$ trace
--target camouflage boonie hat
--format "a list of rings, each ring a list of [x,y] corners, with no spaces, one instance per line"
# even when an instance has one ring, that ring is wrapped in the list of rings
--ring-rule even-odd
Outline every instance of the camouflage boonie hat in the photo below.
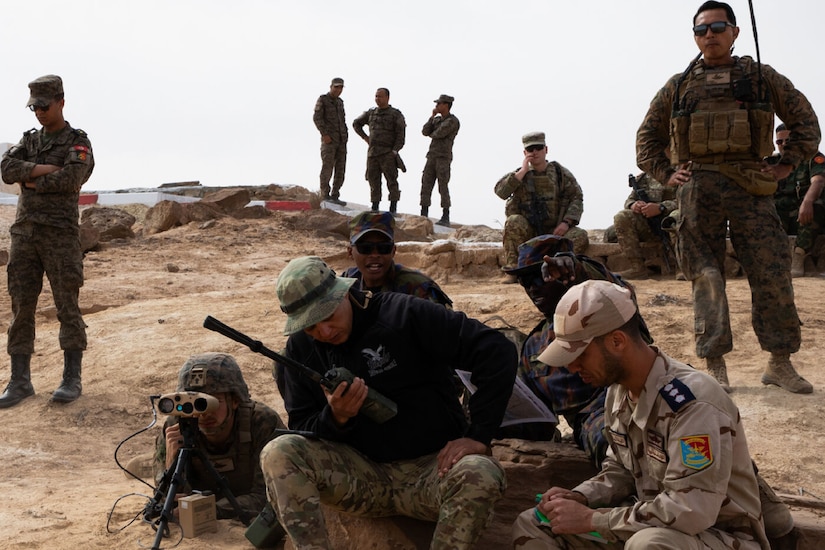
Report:
[[[283,333],[288,336],[322,321],[332,315],[357,279],[339,277],[317,256],[307,256],[291,260],[280,274],[276,284],[276,291],[281,309],[288,317]]]
[[[434,100],[434,103],[447,103],[452,104],[454,101],[454,97],[446,94],[441,94],[438,98]]]
[[[355,244],[359,239],[367,233],[372,231],[376,231],[383,234],[388,237],[390,241],[394,241],[395,220],[392,214],[388,212],[383,212],[365,211],[353,217],[350,223],[351,244]]]
[[[44,107],[50,104],[53,99],[59,94],[63,93],[63,86],[61,77],[54,75],[47,75],[38,78],[28,84],[30,91],[30,97],[26,105],[27,108],[33,105],[40,107]]]
[[[545,132],[532,132],[522,136],[523,147],[526,148],[531,146],[536,145],[546,146],[545,136]]]
[[[542,235],[533,238],[521,244],[518,248],[518,259],[516,268],[503,269],[505,272],[517,275],[534,267],[540,267],[543,262],[543,257],[547,255],[551,257],[560,252],[573,252],[573,242],[566,238],[553,235]]]
[[[201,392],[213,395],[221,393],[232,393],[242,402],[250,401],[249,391],[237,362],[231,355],[213,352],[199,354],[193,355],[187,360],[179,371],[177,392],[190,391]]]

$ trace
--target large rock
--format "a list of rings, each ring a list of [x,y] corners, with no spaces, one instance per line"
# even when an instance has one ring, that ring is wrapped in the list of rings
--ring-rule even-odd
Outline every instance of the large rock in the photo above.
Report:
[[[233,214],[242,209],[250,202],[250,192],[244,188],[225,188],[205,195],[201,202],[204,203],[209,203],[218,207],[224,212],[228,214]]]
[[[98,234],[99,241],[105,242],[120,238],[134,238],[135,234],[132,228],[136,221],[135,217],[122,209],[107,207],[92,207],[82,210],[80,218],[82,224],[89,224],[98,230]]]
[[[159,202],[149,209],[146,213],[144,221],[144,232],[149,235],[159,233],[181,224],[181,220],[183,216],[183,207],[179,202],[167,200]]]

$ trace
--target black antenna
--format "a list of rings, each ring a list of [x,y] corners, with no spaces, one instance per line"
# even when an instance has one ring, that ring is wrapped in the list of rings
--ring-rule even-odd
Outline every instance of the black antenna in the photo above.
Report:
[[[758,83],[757,82],[758,90],[758,101],[763,101],[762,88],[763,81],[761,67],[761,58],[758,39],[758,35],[753,4],[752,0],[749,0],[748,2],[752,26],[755,45],[757,61]]]

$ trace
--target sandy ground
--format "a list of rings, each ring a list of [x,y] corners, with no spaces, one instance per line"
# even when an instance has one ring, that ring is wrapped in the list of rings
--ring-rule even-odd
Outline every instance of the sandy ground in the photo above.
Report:
[[[57,342],[58,325],[48,287],[41,296],[36,348],[31,364],[36,395],[13,408],[0,411],[0,490],[6,503],[0,509],[0,548],[151,548],[155,532],[139,521],[113,534],[141,512],[151,488],[125,476],[115,463],[115,447],[153,421],[149,396],[174,391],[177,371],[189,354],[206,351],[229,351],[239,360],[254,398],[266,402],[283,414],[283,406],[271,376],[269,360],[201,326],[208,314],[278,350],[286,339],[281,335],[285,317],[278,308],[274,287],[276,276],[290,258],[309,253],[332,259],[333,268],[345,268],[343,239],[286,230],[284,213],[265,220],[222,219],[207,229],[193,224],[153,236],[109,244],[85,257],[86,284],[80,297],[88,328],[89,346],[84,358],[82,398],[68,405],[49,404],[48,397],[61,381],[62,355]],[[760,350],[750,325],[750,293],[745,279],[729,280],[728,293],[733,319],[735,349],[728,357],[729,374],[748,434],[751,452],[769,483],[783,492],[825,497],[825,478],[821,471],[821,446],[825,424],[825,372],[821,367],[825,344],[825,280],[813,278],[795,279],[798,310],[804,323],[802,350],[793,357],[798,369],[817,388],[811,396],[797,396],[759,382],[768,354]],[[637,282],[640,306],[658,345],[673,357],[701,367],[694,354],[690,284],[662,278]],[[498,314],[527,332],[540,318],[518,285],[499,285],[497,273],[485,279],[462,279],[456,276],[441,284],[460,310],[481,320]],[[250,548],[239,522],[222,521],[216,534],[183,541],[178,548]],[[150,450],[157,427],[126,442],[116,454],[121,463]],[[8,247],[7,227],[13,216],[13,206],[0,206],[0,250]],[[5,336],[10,309],[4,276],[0,296],[0,332]],[[8,380],[7,358],[0,369],[0,384]],[[106,522],[114,507],[111,528]]]

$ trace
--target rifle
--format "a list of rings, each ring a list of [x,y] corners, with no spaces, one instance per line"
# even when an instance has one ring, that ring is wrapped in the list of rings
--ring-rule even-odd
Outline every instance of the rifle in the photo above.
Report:
[[[647,223],[654,234],[660,238],[663,248],[664,261],[668,270],[671,270],[670,261],[671,254],[675,257],[675,253],[673,249],[669,234],[662,227],[662,222],[665,216],[661,213],[652,217],[646,218]],[[640,186],[636,178],[633,174],[629,174],[628,179],[628,184],[633,190],[638,200],[648,203],[651,201],[647,191]]]
[[[211,316],[206,316],[203,325],[207,329],[212,330],[248,347],[254,352],[259,353],[275,361],[295,369],[312,380],[320,384],[332,392],[343,382],[352,383],[355,377],[349,370],[340,367],[331,369],[323,375],[299,362],[270,350],[259,341],[253,339],[223,323]],[[397,405],[391,400],[369,387],[367,398],[359,411],[376,423],[383,423],[397,415]]]

